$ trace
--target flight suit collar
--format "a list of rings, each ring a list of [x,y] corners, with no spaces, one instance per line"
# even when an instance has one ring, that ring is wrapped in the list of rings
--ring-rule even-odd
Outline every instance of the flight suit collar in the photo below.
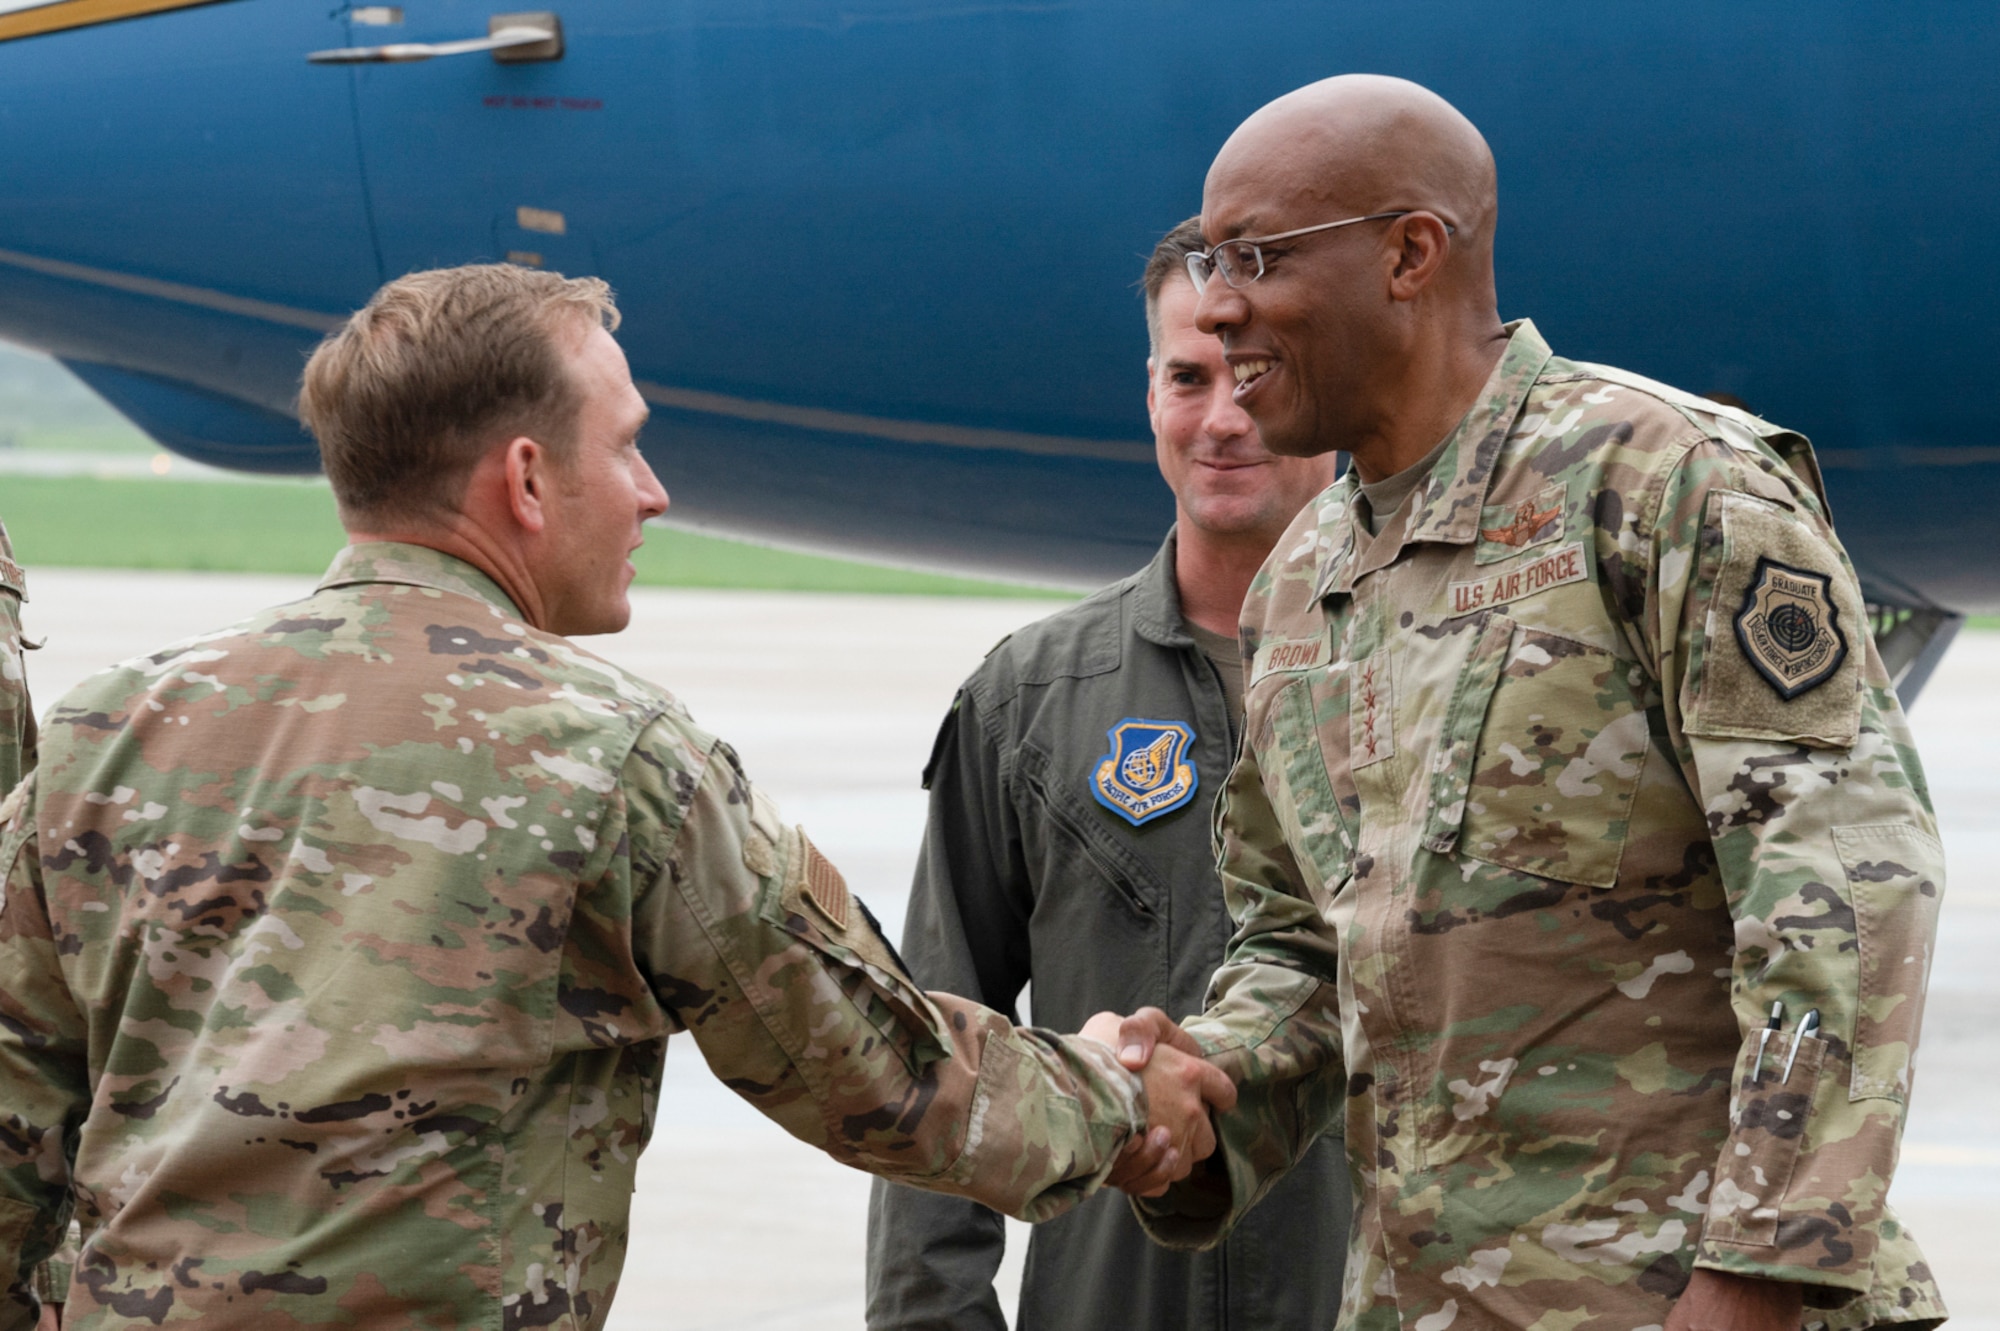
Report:
[[[318,585],[319,590],[359,584],[380,583],[410,585],[455,593],[481,600],[506,614],[519,617],[520,611],[494,580],[469,562],[428,547],[402,542],[372,542],[343,547]]]
[[[1191,648],[1196,644],[1187,630],[1178,592],[1177,575],[1177,530],[1171,527],[1166,539],[1148,566],[1135,576],[1133,592],[1133,628],[1141,637],[1158,646],[1173,648]]]
[[[1359,477],[1350,465],[1342,478],[1344,534],[1337,537],[1336,552],[1321,578],[1317,595],[1351,591],[1356,578],[1391,564],[1406,546],[1426,542],[1463,545],[1477,541],[1481,513],[1499,454],[1552,352],[1529,319],[1505,324],[1510,337],[1506,348],[1474,403],[1449,436],[1430,477],[1377,533],[1370,534],[1358,514]]]

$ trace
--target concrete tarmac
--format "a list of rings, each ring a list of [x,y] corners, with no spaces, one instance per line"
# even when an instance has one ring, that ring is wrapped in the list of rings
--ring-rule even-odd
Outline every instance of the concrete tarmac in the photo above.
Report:
[[[925,807],[916,781],[957,683],[1004,634],[1057,608],[1049,602],[640,589],[630,630],[585,644],[677,692],[705,727],[726,737],[792,820],[803,823],[893,934],[899,930]],[[708,1075],[691,1040],[672,1040],[656,1135],[641,1164],[626,1275],[608,1325],[615,1331],[816,1331],[861,1326],[866,1178],[832,1163],[756,1115]],[[1912,716],[1944,831],[1951,872],[1926,1018],[1922,1064],[1892,1202],[1924,1244],[1960,1331],[2000,1330],[2000,1133],[2000,828],[2000,633],[1965,633],[1951,650]],[[29,662],[39,706],[101,666],[305,593],[310,579],[32,569],[28,631],[49,641]],[[1002,1302],[1012,1313],[1025,1227],[1010,1224],[1009,1260],[1001,1272]]]

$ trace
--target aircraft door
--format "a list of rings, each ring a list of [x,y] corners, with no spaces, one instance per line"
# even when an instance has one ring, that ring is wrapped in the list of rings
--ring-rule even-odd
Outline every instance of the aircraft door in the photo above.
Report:
[[[623,60],[606,59],[640,27],[643,4],[618,0],[579,0],[551,11],[521,11],[507,1],[413,0],[399,6],[356,6],[350,10],[352,49],[322,56],[354,70],[360,131],[377,237],[387,274],[471,262],[508,261],[576,276],[601,273],[597,228],[617,213],[616,177],[636,148],[633,124],[619,113],[620,94],[630,91]]]

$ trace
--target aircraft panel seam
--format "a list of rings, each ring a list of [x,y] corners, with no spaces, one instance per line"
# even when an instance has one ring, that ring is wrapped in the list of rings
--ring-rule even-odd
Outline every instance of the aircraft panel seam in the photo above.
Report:
[[[755,400],[701,390],[676,388],[640,380],[637,386],[648,401],[670,408],[747,421],[825,432],[873,437],[906,443],[1141,464],[1153,462],[1153,446],[1137,441],[1100,440],[888,418],[827,409]],[[331,332],[346,322],[344,317],[215,291],[211,289],[0,249],[0,263],[48,276],[191,305],[319,333]]]
[[[671,408],[738,419],[834,433],[863,435],[910,443],[1006,451],[1053,456],[1151,464],[1155,453],[1152,444],[1043,435],[986,428],[891,419],[825,409],[759,401],[706,391],[674,388],[640,380],[636,386],[648,401]]]
[[[321,333],[329,332],[345,323],[345,318],[270,302],[231,295],[203,288],[0,249],[0,263],[50,276],[206,308]]]

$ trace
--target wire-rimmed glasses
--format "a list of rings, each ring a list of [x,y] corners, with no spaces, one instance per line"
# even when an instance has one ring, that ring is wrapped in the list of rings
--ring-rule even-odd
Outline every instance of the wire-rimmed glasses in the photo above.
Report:
[[[1396,210],[1349,218],[1269,235],[1228,240],[1206,252],[1188,254],[1185,259],[1188,274],[1198,293],[1204,288],[1211,274],[1219,272],[1228,286],[1240,289],[1261,278],[1265,270],[1261,245],[1366,222],[1404,217],[1417,210]],[[1455,234],[1455,226],[1445,223],[1447,235]]]

